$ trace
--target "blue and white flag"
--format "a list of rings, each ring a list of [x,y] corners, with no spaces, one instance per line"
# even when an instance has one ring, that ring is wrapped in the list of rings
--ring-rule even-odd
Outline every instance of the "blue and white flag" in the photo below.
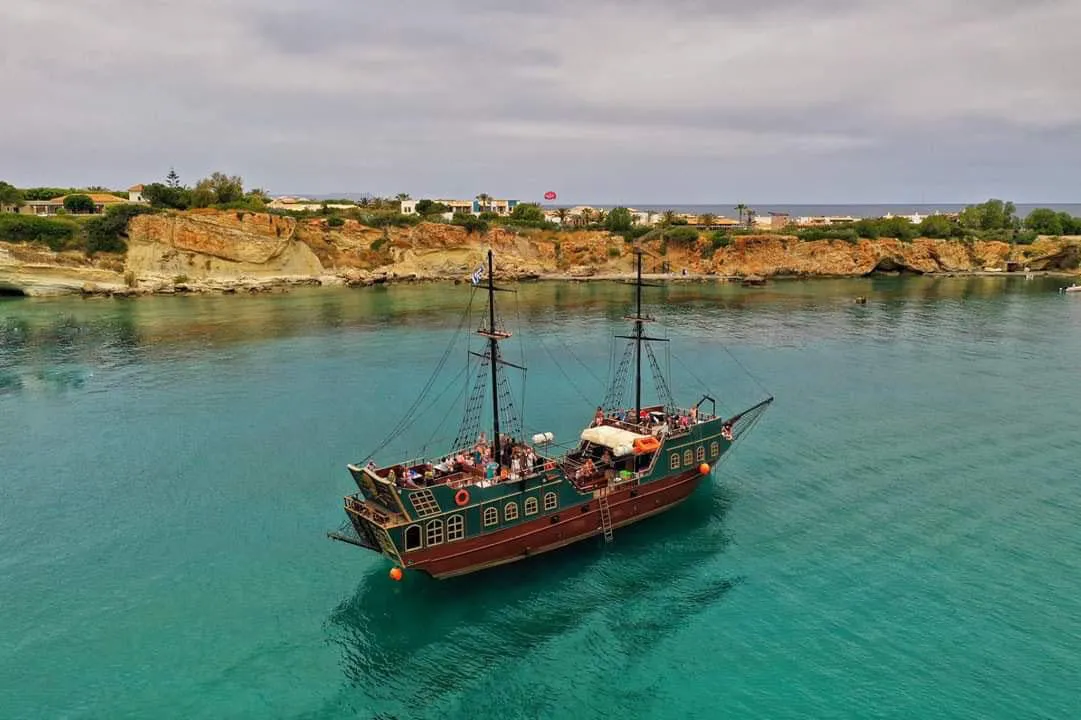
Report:
[[[475,286],[479,284],[484,275],[484,266],[482,265],[476,269],[472,275],[472,284]]]

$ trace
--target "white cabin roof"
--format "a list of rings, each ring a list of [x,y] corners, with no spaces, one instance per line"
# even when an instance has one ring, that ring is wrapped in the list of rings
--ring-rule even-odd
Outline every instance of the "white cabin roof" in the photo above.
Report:
[[[635,440],[643,439],[649,436],[639,434],[612,426],[603,425],[587,428],[581,432],[581,439],[585,441],[612,449],[618,455],[628,454],[632,450]]]

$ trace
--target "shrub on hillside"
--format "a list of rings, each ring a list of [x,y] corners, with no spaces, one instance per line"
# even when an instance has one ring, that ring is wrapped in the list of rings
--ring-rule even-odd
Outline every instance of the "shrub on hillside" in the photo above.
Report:
[[[66,249],[72,246],[78,228],[75,222],[27,215],[5,213],[0,215],[0,240],[15,243],[28,243],[44,245],[55,251]]]
[[[109,207],[103,216],[93,218],[85,223],[86,241],[86,253],[92,255],[97,252],[114,252],[119,253],[126,252],[127,227],[131,218],[143,214],[153,213],[154,210],[144,205],[134,204],[125,204]]]
[[[697,229],[687,226],[678,226],[665,231],[665,236],[668,241],[680,244],[691,244],[697,241],[699,237],[699,233]]]

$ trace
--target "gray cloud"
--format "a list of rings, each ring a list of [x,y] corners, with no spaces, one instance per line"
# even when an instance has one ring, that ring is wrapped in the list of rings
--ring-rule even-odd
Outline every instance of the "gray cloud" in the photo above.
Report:
[[[1081,19],[1081,4],[1073,0],[962,2],[958,0],[915,0],[902,4],[854,0],[767,0],[755,3],[695,0],[604,2],[489,0],[364,4],[339,0],[152,1],[54,0],[49,3],[7,3],[0,7],[0,69],[11,104],[0,116],[0,176],[20,184],[128,184],[160,177],[172,165],[189,181],[220,168],[277,192],[362,191],[471,196],[481,191],[530,199],[553,187],[569,200],[627,202],[976,200],[992,194],[1024,200],[1072,200],[1064,169],[1081,159],[1081,100],[1072,70],[1081,65],[1081,47],[1053,28],[1075,27]]]

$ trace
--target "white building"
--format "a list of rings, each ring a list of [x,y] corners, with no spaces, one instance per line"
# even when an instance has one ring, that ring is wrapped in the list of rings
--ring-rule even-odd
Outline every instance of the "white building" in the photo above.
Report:
[[[479,215],[484,212],[491,212],[501,216],[508,216],[518,204],[518,200],[499,199],[491,198],[481,203],[481,200],[439,199],[434,199],[433,202],[445,205],[450,209],[448,213],[443,214],[447,219],[451,219],[455,213]],[[401,200],[400,213],[404,215],[417,214],[416,206],[419,201],[413,199]]]
[[[144,189],[144,184],[138,184],[128,188],[128,199],[130,203],[148,203],[149,201],[144,198],[142,194]]]

